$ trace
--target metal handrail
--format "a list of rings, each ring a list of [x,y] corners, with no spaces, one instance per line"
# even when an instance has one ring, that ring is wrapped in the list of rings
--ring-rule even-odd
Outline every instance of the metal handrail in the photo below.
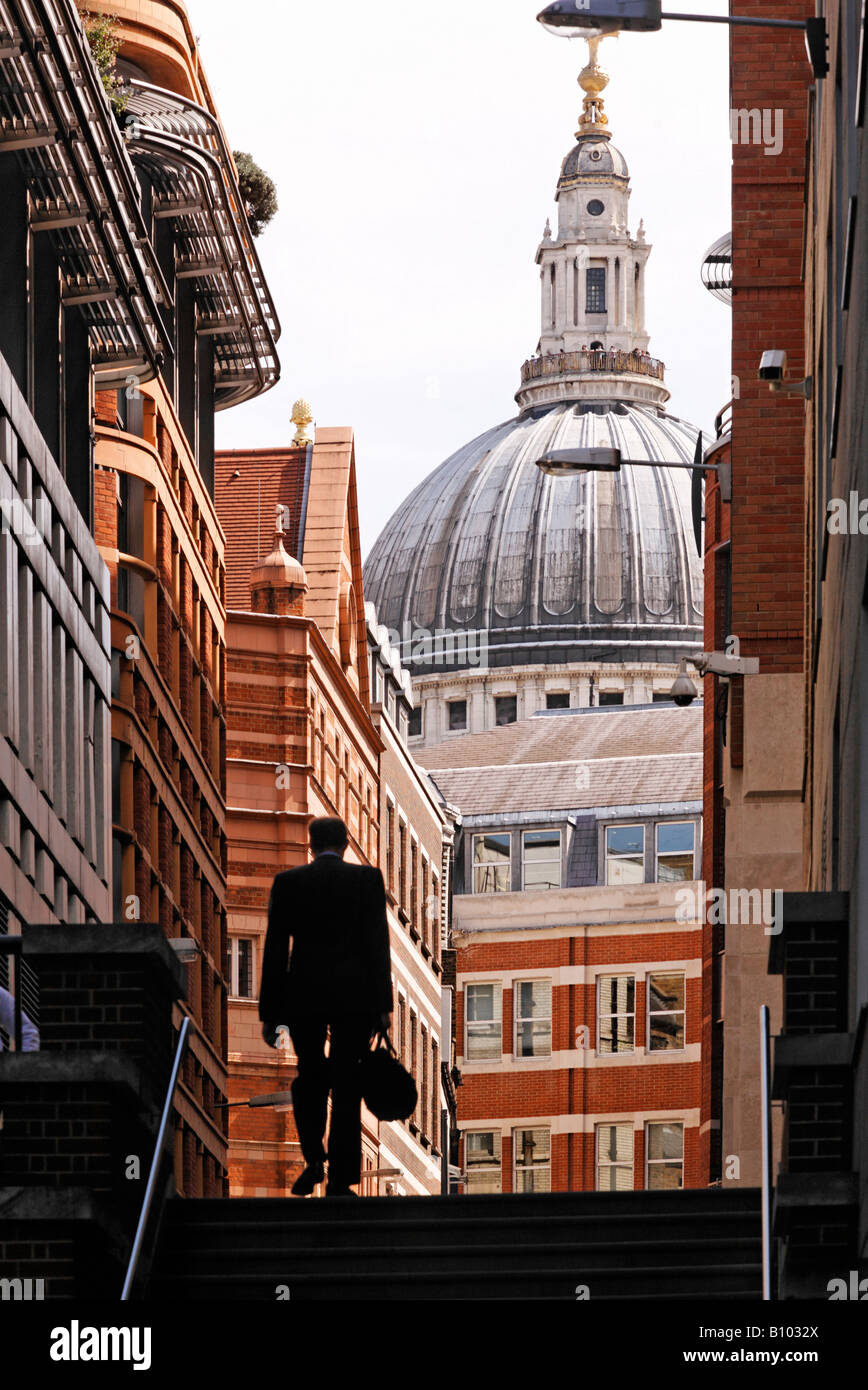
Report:
[[[771,1279],[772,1269],[772,1199],[773,1195],[772,1172],[772,1137],[770,1049],[770,1014],[768,1005],[761,1005],[760,1010],[761,1115],[762,1119],[762,1245],[763,1301],[772,1301]]]
[[[21,963],[23,941],[20,936],[4,936],[0,941],[0,954],[8,954],[15,965],[14,980],[15,988],[11,991],[13,1000],[13,1033],[15,1052],[22,1052]],[[10,977],[10,986],[12,981]]]
[[[170,1122],[173,1101],[183,1061],[192,1020],[187,1015],[182,1023],[158,1132],[147,1184],[120,1300],[129,1302],[131,1290],[135,1277],[162,1161],[164,1145]]]
[[[730,431],[732,426],[732,408],[734,401],[734,397],[722,407],[715,417],[715,436],[719,439],[724,434]]]

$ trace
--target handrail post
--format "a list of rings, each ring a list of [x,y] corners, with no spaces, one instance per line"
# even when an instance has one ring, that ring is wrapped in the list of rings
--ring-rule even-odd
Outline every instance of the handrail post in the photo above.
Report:
[[[136,1272],[161,1164],[166,1135],[171,1117],[173,1099],[186,1049],[191,1020],[187,1015],[182,1023],[156,1141],[146,1189],[131,1252],[120,1301],[128,1301]]]
[[[770,1014],[768,1004],[760,1006],[761,1109],[762,1129],[762,1245],[763,1301],[772,1301],[771,1278],[772,1254],[772,1139],[770,1045]]]

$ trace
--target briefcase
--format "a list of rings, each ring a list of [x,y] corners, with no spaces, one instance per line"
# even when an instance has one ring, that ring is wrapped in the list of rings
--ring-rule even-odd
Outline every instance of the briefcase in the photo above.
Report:
[[[415,1110],[418,1099],[417,1088],[413,1078],[401,1063],[387,1034],[379,1034],[375,1047],[362,1057],[362,1092],[365,1103],[374,1116],[381,1121],[404,1120],[409,1118]]]

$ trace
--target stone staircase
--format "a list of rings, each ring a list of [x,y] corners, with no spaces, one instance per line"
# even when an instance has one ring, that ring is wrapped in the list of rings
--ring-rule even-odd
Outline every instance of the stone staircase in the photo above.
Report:
[[[451,1197],[171,1200],[166,1207],[147,1299],[156,1302],[196,1300],[497,1300],[576,1300],[759,1299],[761,1295],[760,1192],[756,1189],[708,1189],[665,1192],[519,1194]]]

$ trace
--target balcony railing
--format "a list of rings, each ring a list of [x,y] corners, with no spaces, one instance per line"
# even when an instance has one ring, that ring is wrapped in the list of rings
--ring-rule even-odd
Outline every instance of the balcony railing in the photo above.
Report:
[[[660,360],[638,351],[626,352],[614,349],[581,349],[574,351],[566,351],[538,356],[525,361],[521,370],[522,385],[537,379],[568,373],[612,373],[650,376],[660,381],[664,380],[665,364]]]

